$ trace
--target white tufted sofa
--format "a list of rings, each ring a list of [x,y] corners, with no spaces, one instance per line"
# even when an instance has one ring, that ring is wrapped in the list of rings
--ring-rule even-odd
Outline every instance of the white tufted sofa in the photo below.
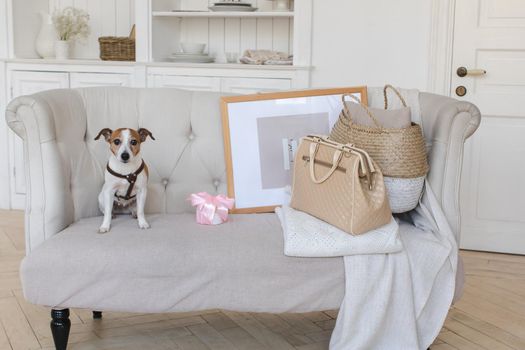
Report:
[[[7,118],[9,126],[24,139],[28,191],[25,222],[27,255],[22,264],[21,275],[25,298],[30,302],[52,307],[53,328],[57,349],[65,348],[68,330],[67,307],[136,312],[172,312],[220,308],[242,311],[301,312],[339,308],[344,292],[343,258],[304,259],[284,257],[280,224],[273,214],[233,215],[231,223],[214,227],[195,225],[193,210],[186,199],[190,192],[226,193],[226,188],[222,136],[218,93],[194,92],[170,89],[88,88],[72,90],[55,90],[17,98],[8,105]],[[147,141],[142,147],[143,156],[151,171],[146,209],[152,229],[145,231],[138,229],[134,220],[124,216],[113,220],[111,233],[103,235],[96,234],[100,221],[97,199],[103,180],[103,172],[108,156],[107,143],[93,140],[101,128],[140,127],[151,130],[157,141]],[[476,130],[480,121],[479,111],[474,105],[445,97],[422,93],[420,97],[425,135],[430,147],[431,170],[428,178],[455,232],[459,232],[458,192],[464,140]]]

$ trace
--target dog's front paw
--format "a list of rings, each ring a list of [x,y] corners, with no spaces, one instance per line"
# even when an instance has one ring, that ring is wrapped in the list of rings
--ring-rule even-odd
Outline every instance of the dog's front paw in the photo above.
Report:
[[[99,227],[98,233],[101,234],[106,233],[110,231],[110,226],[105,226],[103,225]]]
[[[150,227],[149,223],[145,220],[139,220],[138,223],[139,228],[142,229],[149,229]]]

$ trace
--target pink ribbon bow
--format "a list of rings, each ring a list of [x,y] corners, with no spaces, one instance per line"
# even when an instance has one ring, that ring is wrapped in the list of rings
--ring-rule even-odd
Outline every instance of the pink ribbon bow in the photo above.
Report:
[[[234,200],[223,195],[218,195],[214,196],[209,194],[206,192],[198,192],[190,195],[188,199],[191,201],[192,206],[196,206],[196,222],[200,224],[210,225],[227,222],[228,218],[228,209],[233,208]],[[216,214],[218,216],[219,222],[214,219]]]

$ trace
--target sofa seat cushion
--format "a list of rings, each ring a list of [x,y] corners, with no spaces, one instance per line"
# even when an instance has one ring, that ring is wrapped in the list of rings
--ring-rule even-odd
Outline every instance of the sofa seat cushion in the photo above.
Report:
[[[106,234],[96,234],[102,218],[96,217],[80,220],[40,245],[22,261],[21,274],[25,298],[32,303],[58,308],[74,307],[98,310],[140,312],[178,312],[220,308],[239,311],[270,312],[304,312],[339,308],[344,294],[344,270],[342,258],[292,258],[283,255],[283,238],[279,221],[275,214],[232,215],[229,223],[216,226],[197,226],[193,214],[155,215],[147,217],[152,229],[140,231],[135,220],[128,216],[118,217],[112,221],[111,231]]]

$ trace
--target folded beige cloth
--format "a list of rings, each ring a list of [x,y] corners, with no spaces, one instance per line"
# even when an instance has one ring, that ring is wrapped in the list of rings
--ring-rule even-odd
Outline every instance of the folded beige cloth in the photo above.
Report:
[[[293,56],[283,52],[274,51],[270,50],[245,50],[244,54],[240,59],[240,63],[259,65],[279,64],[290,65],[293,63]]]

